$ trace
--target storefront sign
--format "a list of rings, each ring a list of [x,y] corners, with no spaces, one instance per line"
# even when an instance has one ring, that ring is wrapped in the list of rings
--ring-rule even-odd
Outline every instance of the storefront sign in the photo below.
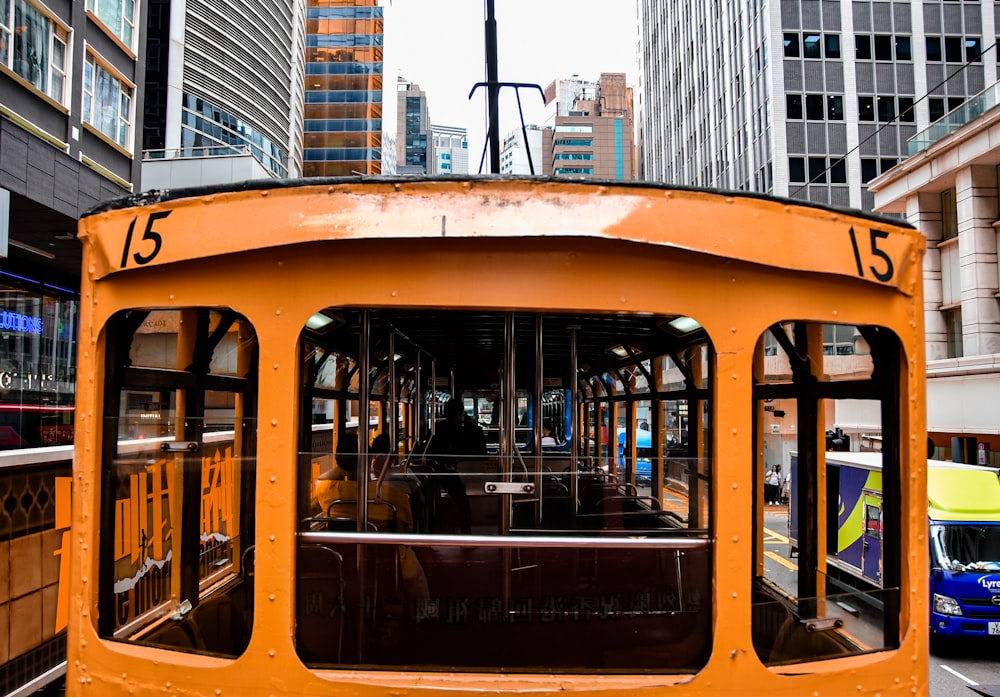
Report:
[[[0,329],[41,335],[43,330],[43,320],[39,317],[35,317],[15,312],[0,311]]]

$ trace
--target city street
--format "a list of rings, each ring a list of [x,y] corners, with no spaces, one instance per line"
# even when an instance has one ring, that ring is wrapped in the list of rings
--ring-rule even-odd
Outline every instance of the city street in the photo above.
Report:
[[[930,697],[971,697],[976,694],[970,687],[994,686],[994,692],[982,693],[1000,695],[1000,640],[996,639],[977,641],[954,641],[946,643],[933,643],[929,663]],[[768,576],[780,585],[793,581],[797,560],[789,555],[787,513],[783,507],[774,506],[767,508],[765,515],[765,536],[765,565]]]

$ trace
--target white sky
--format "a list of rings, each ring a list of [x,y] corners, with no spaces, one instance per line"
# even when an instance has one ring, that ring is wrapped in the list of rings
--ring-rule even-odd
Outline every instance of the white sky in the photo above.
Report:
[[[495,0],[498,41],[498,76],[500,81],[538,83],[543,89],[555,79],[577,75],[582,79],[596,81],[602,72],[625,72],[629,86],[637,87],[635,0]],[[395,65],[406,79],[419,85],[427,94],[432,123],[467,128],[469,133],[469,164],[471,174],[478,171],[486,130],[485,88],[479,88],[472,100],[467,99],[473,85],[486,79],[484,36],[486,0],[393,0],[385,10],[385,42],[387,64]],[[506,87],[501,93],[500,136],[520,127],[513,90]],[[526,125],[542,123],[542,97],[536,90],[520,90]],[[488,154],[483,172],[490,170]],[[391,76],[386,75],[385,87],[389,88]]]

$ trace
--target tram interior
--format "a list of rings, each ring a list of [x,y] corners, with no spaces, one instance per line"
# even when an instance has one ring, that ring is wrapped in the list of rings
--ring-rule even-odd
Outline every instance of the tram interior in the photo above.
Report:
[[[713,457],[715,351],[706,332],[694,319],[683,316],[333,308],[317,312],[300,334],[297,467],[296,650],[307,666],[440,670],[693,673],[706,663],[713,643],[713,528],[719,465]],[[190,309],[192,337],[158,338],[141,334],[148,311],[115,319],[134,334],[109,364],[120,395],[110,406],[108,461],[115,463],[113,499],[135,501],[128,488],[147,475],[144,492],[170,489],[182,502],[162,498],[162,516],[174,505],[202,524],[182,524],[171,547],[173,561],[158,567],[161,575],[180,574],[181,601],[162,598],[150,583],[130,595],[101,590],[103,636],[213,655],[237,656],[245,649],[253,626],[254,480],[257,347],[251,326],[233,313]],[[898,626],[874,610],[864,618],[878,636],[865,645],[848,634],[825,609],[837,602],[825,583],[825,541],[807,520],[799,544],[799,570],[792,588],[770,579],[760,560],[754,582],[753,644],[761,660],[771,666],[878,650],[898,644]],[[783,398],[805,419],[816,419],[826,399],[857,397],[885,405],[898,378],[898,347],[876,329],[866,330],[875,366],[843,380],[807,379],[797,362],[822,348],[820,324],[776,325],[758,343],[761,367],[770,346],[791,366],[785,375],[755,380],[755,430],[763,437],[764,403]],[[136,437],[127,395],[146,389],[163,412],[149,420],[161,430]],[[885,587],[864,591],[890,610],[899,577],[897,551],[889,553]],[[759,561],[766,551],[762,492],[756,491],[754,532]],[[127,574],[121,549],[102,550],[109,577]],[[822,451],[808,432],[795,442],[804,460]],[[127,516],[104,509],[109,529],[127,527]],[[162,469],[151,470],[150,447],[166,454]]]

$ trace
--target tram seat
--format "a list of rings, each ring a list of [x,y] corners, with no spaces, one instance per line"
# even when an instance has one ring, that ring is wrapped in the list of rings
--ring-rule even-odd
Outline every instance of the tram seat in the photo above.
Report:
[[[323,545],[303,544],[298,551],[296,582],[296,650],[302,660],[336,664],[344,660],[344,639],[347,609],[343,554]]]
[[[370,530],[378,532],[398,532],[398,520],[396,506],[386,501],[378,501],[368,500],[368,522]],[[358,517],[357,500],[337,499],[330,503],[326,511],[325,520],[328,526],[334,525],[326,529],[345,530],[346,520],[350,522],[354,527],[348,525],[346,529],[354,529]]]

